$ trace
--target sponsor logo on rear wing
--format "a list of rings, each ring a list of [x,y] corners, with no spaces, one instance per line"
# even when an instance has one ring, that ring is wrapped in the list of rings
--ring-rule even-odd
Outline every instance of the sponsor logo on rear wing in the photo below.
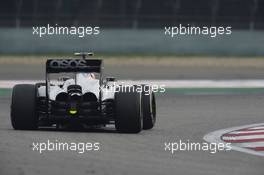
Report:
[[[73,72],[95,72],[99,73],[101,72],[102,60],[98,59],[88,59],[90,60],[82,59],[48,59],[46,63],[46,73],[58,73],[62,72],[66,73]]]

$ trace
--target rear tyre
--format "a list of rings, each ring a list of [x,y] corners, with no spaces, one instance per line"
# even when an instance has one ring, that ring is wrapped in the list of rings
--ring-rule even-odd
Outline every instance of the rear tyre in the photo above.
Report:
[[[152,129],[154,127],[156,120],[156,106],[155,95],[152,91],[150,86],[148,85],[141,85],[142,87],[142,103],[143,121],[143,129],[145,130]]]
[[[42,86],[46,86],[46,83],[44,82],[38,82],[40,83],[36,83],[35,87],[36,85],[36,88],[38,88]]]
[[[125,91],[115,93],[115,114],[116,112],[115,126],[116,130],[121,133],[139,133],[142,129],[143,125],[143,121],[141,107],[141,98],[140,93],[138,93],[132,90],[132,87],[129,87],[125,89]]]
[[[35,85],[23,84],[19,84],[21,85],[15,85],[12,92],[11,113],[11,122],[14,129],[19,130],[32,130],[37,129],[38,125],[38,116],[36,112],[36,101],[37,89]]]

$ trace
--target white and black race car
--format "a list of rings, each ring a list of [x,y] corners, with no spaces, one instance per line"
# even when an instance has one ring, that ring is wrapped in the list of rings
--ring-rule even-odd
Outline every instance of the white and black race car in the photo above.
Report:
[[[87,126],[105,126],[109,124],[115,124],[116,131],[124,133],[137,133],[144,129],[151,129],[155,125],[156,117],[156,105],[154,93],[149,85],[117,85],[118,82],[113,77],[103,78],[102,67],[102,60],[98,59],[86,59],[87,55],[91,56],[91,53],[79,53],[75,54],[83,57],[80,59],[48,59],[46,63],[46,83],[28,84],[18,84],[13,87],[11,107],[11,122],[14,129],[23,130],[33,130],[43,126],[62,126],[76,123]],[[60,75],[65,74],[54,81],[50,80],[52,75]],[[71,77],[67,76],[71,73]]]

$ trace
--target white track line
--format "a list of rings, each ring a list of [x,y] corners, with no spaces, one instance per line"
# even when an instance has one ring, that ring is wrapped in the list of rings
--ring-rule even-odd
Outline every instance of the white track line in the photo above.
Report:
[[[264,135],[251,135],[249,136],[234,136],[236,137],[232,136],[223,136],[222,139],[227,140],[243,140],[246,139],[244,140],[249,139],[258,139],[263,138],[264,140]]]
[[[244,129],[244,128],[257,127],[261,125],[264,125],[264,123],[260,123],[256,124],[246,125],[241,126],[228,128],[215,131],[209,133],[204,136],[203,139],[208,142],[213,143],[225,143],[222,139],[221,141],[221,136],[227,133],[237,130]],[[232,150],[234,150],[250,154],[259,156],[263,156],[264,158],[264,152],[259,152],[252,150],[241,147],[235,146],[236,145],[231,145]]]
[[[258,129],[258,131],[261,131],[262,130],[262,131],[264,131],[264,126],[254,127],[253,128],[250,128],[251,131],[253,129],[254,130],[254,129]],[[260,129],[261,129],[261,130]],[[263,130],[262,129],[263,129]]]
[[[243,147],[263,147],[264,143],[264,142],[255,142],[253,143],[241,143],[239,144]]]
[[[264,88],[264,80],[256,80],[252,79],[250,80],[135,80],[137,81],[129,80],[120,80],[117,82],[123,83],[130,84],[144,84],[144,83],[148,84],[162,86],[160,85],[165,85],[165,87],[170,88]],[[16,84],[26,83],[33,84],[37,82],[42,82],[45,80],[0,80],[0,88],[11,88]]]
[[[229,133],[232,134],[239,134],[237,135],[241,134],[248,133],[256,134],[264,132],[264,130],[260,130],[254,131],[248,130],[250,131],[236,131]]]

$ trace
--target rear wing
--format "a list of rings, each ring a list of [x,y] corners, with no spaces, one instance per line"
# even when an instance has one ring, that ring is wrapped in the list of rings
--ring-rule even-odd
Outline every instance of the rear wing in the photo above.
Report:
[[[102,60],[98,59],[88,59],[90,60],[84,59],[48,59],[46,63],[46,92],[47,102],[49,99],[50,83],[49,78],[49,74],[54,73],[99,73],[99,80],[100,86],[102,83]]]
[[[102,60],[98,59],[88,59],[90,60],[82,59],[48,59],[46,63],[46,73],[61,73],[80,72],[87,73],[92,72],[101,73],[102,65]]]

